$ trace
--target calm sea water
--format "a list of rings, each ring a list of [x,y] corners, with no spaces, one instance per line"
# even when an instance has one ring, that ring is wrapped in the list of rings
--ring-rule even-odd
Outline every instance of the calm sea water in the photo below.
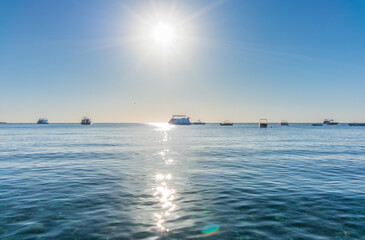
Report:
[[[5,124],[0,126],[0,239],[158,239],[352,239],[365,239],[365,127],[350,127],[346,125],[313,127],[309,124],[292,124],[288,127],[271,124],[272,128],[259,129],[257,124],[236,124],[232,127],[221,127],[217,125],[169,127],[165,124],[95,124],[91,126],[82,126],[78,124]]]

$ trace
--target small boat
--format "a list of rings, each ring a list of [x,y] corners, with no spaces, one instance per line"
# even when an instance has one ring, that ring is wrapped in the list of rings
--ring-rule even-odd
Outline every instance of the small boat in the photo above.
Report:
[[[206,123],[204,122],[202,122],[199,120],[196,122],[191,123],[194,125],[206,125]]]
[[[172,125],[191,125],[190,118],[185,115],[173,115],[169,122],[168,123]]]
[[[83,125],[92,125],[92,122],[90,117],[85,116],[85,117],[82,118],[81,123]]]
[[[289,126],[289,124],[286,120],[282,120],[284,121],[281,121],[280,125],[283,126]]]
[[[347,125],[352,126],[365,126],[365,123],[350,123]]]
[[[227,120],[225,121],[220,123],[220,126],[233,126],[233,122],[232,124],[231,122]]]
[[[312,126],[323,126],[323,124],[321,123],[313,123]]]
[[[262,128],[267,128],[268,124],[268,123],[267,119],[260,119],[259,122],[259,127]]]
[[[46,118],[39,118],[37,122],[37,124],[48,124],[48,119]]]
[[[323,124],[330,125],[338,125],[338,122],[336,122],[332,119],[328,120],[330,119],[325,119],[323,122]]]

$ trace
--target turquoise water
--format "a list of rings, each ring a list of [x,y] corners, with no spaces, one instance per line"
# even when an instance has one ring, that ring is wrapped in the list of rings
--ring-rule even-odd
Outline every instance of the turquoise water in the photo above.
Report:
[[[173,127],[163,124],[95,124],[91,126],[82,126],[78,124],[5,124],[0,126],[0,239],[201,239],[365,239],[365,127],[350,127],[346,125],[313,127],[309,124],[292,124],[288,127],[272,124],[270,128],[260,130],[256,124],[236,124],[232,127],[221,127],[217,124],[208,124],[204,126],[183,126]]]

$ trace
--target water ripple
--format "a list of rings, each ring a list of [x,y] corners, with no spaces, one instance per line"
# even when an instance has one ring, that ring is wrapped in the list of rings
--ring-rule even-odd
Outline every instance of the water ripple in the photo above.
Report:
[[[331,128],[313,128],[308,124],[293,124],[288,128],[282,128],[278,125],[265,129],[259,129],[256,124],[236,124],[231,128],[223,128],[216,125],[172,127],[166,124],[95,124],[89,128],[73,124],[50,124],[44,127],[33,124],[9,124],[0,126],[0,238],[5,240],[22,239],[193,239],[201,238],[218,239],[362,239],[365,235],[365,129],[341,125]]]

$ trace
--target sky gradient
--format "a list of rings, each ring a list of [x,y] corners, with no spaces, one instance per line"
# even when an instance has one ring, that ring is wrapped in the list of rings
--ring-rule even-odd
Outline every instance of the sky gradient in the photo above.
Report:
[[[290,122],[319,122],[326,118],[332,118],[341,122],[365,122],[365,113],[362,105],[365,101],[365,1],[301,0],[296,1],[284,0],[174,1],[62,0],[1,0],[0,8],[0,121],[15,122],[34,122],[41,117],[47,117],[50,122],[79,122],[82,116],[89,115],[96,122],[167,122],[172,114],[187,114],[194,120],[217,122],[229,119],[234,122],[256,122],[261,118],[268,118],[270,122],[278,122],[284,119]],[[173,48],[161,50],[153,44],[148,36],[149,28],[161,20],[172,24],[176,30],[177,40]]]

